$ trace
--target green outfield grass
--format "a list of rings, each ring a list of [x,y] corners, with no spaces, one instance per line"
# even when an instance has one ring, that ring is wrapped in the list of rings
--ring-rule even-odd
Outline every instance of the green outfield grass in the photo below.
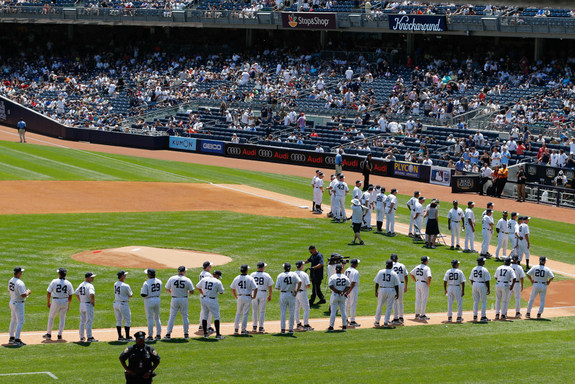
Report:
[[[98,274],[95,281],[97,302],[94,328],[113,327],[115,323],[112,307],[113,290],[117,269],[84,264],[70,259],[70,255],[84,250],[120,247],[130,245],[190,249],[219,253],[232,257],[232,263],[221,267],[226,292],[220,300],[223,322],[233,321],[236,306],[228,287],[242,263],[253,266],[262,259],[269,264],[268,271],[275,279],[285,261],[295,262],[308,256],[307,246],[314,243],[326,258],[332,251],[361,259],[361,277],[358,315],[373,316],[376,306],[372,279],[392,252],[398,252],[401,261],[411,270],[423,255],[431,256],[433,277],[428,312],[443,312],[447,308],[441,280],[452,259],[458,258],[467,277],[478,256],[459,253],[441,247],[435,250],[423,249],[404,236],[389,238],[373,233],[365,233],[366,246],[347,246],[353,235],[348,224],[332,224],[329,220],[276,218],[226,212],[152,212],[148,213],[53,214],[49,215],[0,215],[0,282],[7,282],[15,265],[26,267],[23,279],[34,294],[27,301],[24,331],[44,330],[48,315],[45,290],[58,267],[65,266],[75,287],[82,281],[84,272],[91,270]],[[271,336],[259,336],[248,340],[232,338],[216,344],[191,341],[185,345],[161,343],[157,346],[165,359],[160,382],[189,382],[196,374],[215,382],[244,381],[267,382],[293,382],[308,379],[318,382],[339,382],[338,375],[350,382],[393,381],[482,382],[501,379],[506,371],[498,362],[505,358],[515,368],[512,381],[528,377],[544,381],[549,372],[528,362],[548,350],[551,357],[545,361],[558,369],[573,368],[573,363],[553,351],[572,351],[574,320],[563,319],[550,322],[521,322],[483,326],[465,325],[457,327],[410,327],[392,332],[372,330],[331,335],[315,334],[298,335],[298,341]],[[4,142],[0,142],[0,180],[32,179],[39,180],[129,180],[142,181],[240,183],[307,199],[311,196],[310,179],[251,171]],[[100,344],[86,348],[73,344],[29,346],[18,350],[0,349],[0,372],[48,370],[55,373],[66,382],[118,382],[117,356],[123,347]],[[575,225],[535,219],[531,221],[532,253],[575,264],[570,246],[575,242]],[[145,326],[143,302],[138,293],[145,276],[142,269],[129,269],[128,281],[135,293],[131,306],[134,326]],[[0,303],[6,304],[0,313],[0,332],[6,332],[9,324],[8,293],[4,288],[0,293]],[[79,317],[76,299],[68,315],[67,329],[77,328]],[[199,305],[198,296],[190,298],[190,321],[197,324]],[[268,319],[279,319],[278,294],[268,306]],[[405,297],[406,313],[413,313],[414,292],[412,282]],[[407,220],[406,196],[400,196],[399,222]],[[169,296],[164,294],[162,302],[162,320],[166,325],[169,311]],[[327,306],[312,309],[312,317],[326,317]],[[175,272],[163,269],[157,276],[164,281]],[[470,289],[466,292],[463,309],[471,309]],[[195,284],[200,270],[195,268],[188,273]],[[325,351],[336,348],[338,360],[331,359]],[[322,354],[316,359],[317,372],[307,368],[313,365],[311,356]],[[560,381],[563,377],[559,371],[552,374],[553,381]],[[488,260],[487,267],[492,273],[498,264]],[[27,377],[28,382],[38,382],[47,378]],[[441,214],[446,215],[448,206],[444,201]],[[483,207],[478,207],[475,215],[480,216]],[[390,358],[389,368],[381,362]],[[389,379],[385,375],[388,370],[394,375]],[[495,301],[492,293],[488,307]],[[442,219],[442,231],[448,232]]]

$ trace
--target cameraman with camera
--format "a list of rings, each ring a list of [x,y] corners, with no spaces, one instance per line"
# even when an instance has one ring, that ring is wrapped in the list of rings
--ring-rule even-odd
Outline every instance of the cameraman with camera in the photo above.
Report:
[[[323,279],[324,269],[324,264],[323,255],[319,253],[314,245],[309,245],[309,251],[311,255],[304,263],[311,263],[310,272],[310,277],[312,285],[312,294],[309,302],[311,307],[314,304],[316,296],[320,299],[319,304],[325,304],[326,302],[325,298],[321,290],[321,284]]]

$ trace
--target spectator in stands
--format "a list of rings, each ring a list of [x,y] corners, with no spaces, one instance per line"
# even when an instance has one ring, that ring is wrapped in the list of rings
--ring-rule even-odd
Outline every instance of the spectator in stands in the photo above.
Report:
[[[460,157],[459,161],[457,161],[454,165],[455,171],[456,169],[456,174],[461,175],[463,174],[465,166],[465,159],[462,157]]]
[[[422,165],[426,165],[430,166],[433,165],[433,161],[428,157],[430,156],[425,156],[425,158],[422,162]]]
[[[559,150],[558,159],[558,167],[565,167],[568,157],[562,148]]]
[[[485,189],[490,187],[492,180],[493,171],[489,166],[489,165],[486,161],[480,171],[481,175],[480,184],[480,195],[482,195],[485,193]]]
[[[566,167],[566,168],[575,169],[575,154],[571,152],[567,160]]]
[[[518,156],[520,156],[524,155],[526,148],[522,141],[519,141],[517,147],[516,152]]]
[[[501,165],[501,161],[502,157],[501,153],[499,152],[497,147],[494,147],[491,156],[491,167],[497,167]]]
[[[231,140],[232,143],[239,143],[240,141],[240,140],[236,133],[233,133]]]
[[[501,164],[504,165],[508,166],[511,159],[511,154],[507,146],[503,146],[502,148],[501,157]]]
[[[563,187],[563,188],[567,187],[568,180],[563,171],[559,171],[557,175],[554,179],[554,183],[553,181],[554,186],[559,187]]]
[[[315,152],[322,153],[324,152],[324,150],[320,144],[317,144],[315,150]]]

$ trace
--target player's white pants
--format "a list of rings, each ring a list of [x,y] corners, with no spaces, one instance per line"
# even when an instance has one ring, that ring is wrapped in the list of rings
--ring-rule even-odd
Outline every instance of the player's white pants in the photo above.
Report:
[[[114,312],[116,320],[116,326],[122,326],[122,319],[126,327],[130,327],[131,323],[131,313],[130,308],[128,302],[120,302],[116,301],[113,305]]]
[[[481,317],[486,317],[487,299],[487,288],[485,283],[474,283],[472,288],[472,292],[474,301],[473,306],[473,316],[476,317],[478,313],[479,302],[481,301]]]
[[[363,218],[363,223],[362,225],[367,227],[370,228],[371,228],[371,221],[372,209],[368,209],[366,212],[365,216]]]
[[[338,308],[340,312],[342,320],[342,325],[345,326],[347,325],[347,318],[345,304],[346,300],[345,295],[341,294],[337,294],[332,291],[330,303],[331,302],[330,308],[331,312],[330,317],[330,327],[333,327],[335,323],[336,315]]]
[[[200,313],[199,322],[200,326],[202,326],[202,322],[204,318],[204,306],[201,306]],[[207,323],[208,329],[211,325],[212,319],[212,314],[210,313],[208,313],[207,318]]]
[[[515,284],[513,288],[513,294],[515,298],[515,307],[516,313],[519,313],[521,308],[521,285],[519,279]]]
[[[22,328],[25,321],[25,303],[23,302],[11,300],[9,305],[11,310],[11,320],[9,328],[9,333],[10,337],[14,337],[19,340]]]
[[[492,231],[488,229],[482,229],[483,242],[482,243],[481,254],[487,254],[489,250],[489,246],[491,239],[492,235]]]
[[[453,248],[456,244],[459,247],[460,243],[461,223],[450,222],[451,228],[451,245]]]
[[[415,219],[414,224],[414,231],[416,231],[415,233],[420,236],[425,236],[425,229],[423,226],[423,219],[422,215],[419,215],[417,219]]]
[[[464,249],[474,251],[474,233],[471,226],[467,223],[465,226],[465,240]]]
[[[386,213],[386,230],[389,234],[389,232],[394,233],[395,213],[395,211],[393,211],[389,213]]]
[[[383,224],[384,218],[384,212],[383,207],[381,208],[376,208],[375,213],[376,211],[376,221],[378,222],[382,222]]]
[[[410,210],[410,217],[409,232],[407,233],[413,234],[414,220],[414,211],[412,210]]]
[[[399,285],[398,293],[398,297],[397,300],[394,300],[393,305],[394,319],[403,318],[404,312],[404,305],[403,301],[404,295],[404,284],[402,281]]]
[[[309,315],[310,311],[309,300],[307,295],[307,291],[303,290],[297,293],[295,307],[295,320],[298,325],[300,323],[300,319],[299,315],[300,313],[300,309],[303,309],[303,319],[304,325],[309,325]]]
[[[286,329],[285,325],[286,321],[286,312],[289,307],[289,332],[293,331],[295,316],[295,309],[296,299],[292,292],[282,292],[280,295],[281,324],[281,329],[284,330]]]
[[[204,318],[201,320],[208,320],[209,317],[212,317],[216,321],[220,320],[220,313],[219,304],[217,298],[210,298],[205,296],[200,299],[202,307],[202,311],[204,314]]]
[[[516,253],[517,239],[516,235],[514,233],[510,233],[508,237],[508,240],[511,245],[511,250],[509,254],[510,257],[514,255]]]
[[[460,285],[448,285],[447,290],[447,295],[448,307],[447,312],[448,318],[452,318],[453,306],[453,302],[455,301],[457,305],[457,317],[461,319],[463,310],[462,305],[462,291]]]
[[[335,203],[335,198],[334,194],[330,194],[330,198],[331,212],[334,217],[335,217],[335,210],[336,212]]]
[[[416,285],[415,310],[415,314],[423,316],[426,312],[426,307],[429,295],[429,287],[426,282],[417,281]]]
[[[314,188],[313,195],[313,200],[316,205],[321,205],[323,197],[323,194],[320,188]]]
[[[171,334],[175,323],[175,319],[178,312],[178,310],[181,314],[183,323],[184,334],[188,334],[189,329],[188,306],[188,298],[186,297],[180,298],[172,297],[170,308],[170,315],[167,328],[167,334]]]
[[[79,334],[80,338],[84,338],[84,333],[89,338],[93,337],[92,334],[92,326],[94,318],[94,306],[89,302],[87,303],[80,303],[80,315]]]
[[[264,324],[268,291],[258,291],[257,296],[253,299],[252,306],[252,311],[253,327],[257,327],[259,322],[259,327],[263,328]],[[308,304],[309,307],[309,301]]]
[[[496,249],[495,255],[498,259],[499,255],[501,249],[503,257],[507,257],[508,241],[509,238],[508,235],[502,232],[501,231],[498,235],[498,245]]]
[[[523,254],[525,256],[526,261],[529,261],[530,251],[527,247],[527,243],[523,240],[519,240],[518,243],[516,250],[516,253],[519,259],[519,263],[521,263],[523,258]]]
[[[390,320],[391,311],[394,304],[395,298],[395,288],[381,288],[380,286],[378,293],[378,302],[375,317],[375,322],[378,323],[380,322],[383,304],[386,306],[384,321],[384,325],[388,325]]]
[[[237,309],[235,318],[234,327],[236,330],[239,329],[240,321],[241,319],[241,331],[245,331],[247,327],[249,313],[251,305],[252,298],[248,295],[238,295],[237,304]]]
[[[507,316],[507,314],[511,293],[509,284],[497,283],[496,286],[496,305],[495,303],[496,310],[496,314],[500,314]]]
[[[161,302],[159,297],[147,297],[144,302],[147,322],[148,330],[148,336],[152,336],[153,334],[154,322],[156,326],[156,335],[161,335],[160,307],[160,302]]]
[[[540,304],[538,314],[542,314],[544,309],[547,287],[547,283],[539,283],[537,282],[533,284],[530,298],[527,307],[527,313],[530,313],[535,299],[538,294],[540,298]]]
[[[353,290],[349,293],[346,299],[346,313],[349,317],[350,322],[355,322],[356,313],[356,309],[358,300],[358,295],[359,289],[356,285]]]
[[[66,316],[68,308],[68,298],[62,298],[64,299],[57,298],[53,298],[50,308],[48,321],[47,328],[47,334],[51,334],[51,333],[56,316],[59,315],[59,330],[58,335],[62,335],[63,331],[65,327]]]
[[[345,195],[343,196],[335,197],[335,209],[334,216],[339,219],[346,219],[345,202]]]

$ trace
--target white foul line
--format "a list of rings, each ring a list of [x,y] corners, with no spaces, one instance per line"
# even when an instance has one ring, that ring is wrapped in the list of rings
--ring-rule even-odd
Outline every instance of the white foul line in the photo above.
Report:
[[[26,375],[45,374],[56,380],[59,378],[50,372],[25,372],[23,373],[14,373],[0,374],[0,376],[9,376]]]

